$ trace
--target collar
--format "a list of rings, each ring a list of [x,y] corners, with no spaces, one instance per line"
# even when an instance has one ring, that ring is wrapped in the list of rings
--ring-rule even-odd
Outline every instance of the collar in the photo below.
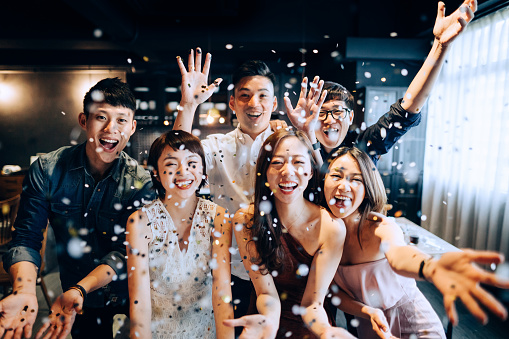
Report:
[[[86,152],[86,141],[76,147],[76,150],[71,159],[70,162],[69,170],[75,170],[83,168],[88,173],[90,173],[87,163]],[[122,151],[118,158],[114,162],[104,179],[108,178],[110,175],[117,183],[120,179],[121,175],[122,164],[125,164],[124,152]]]
[[[249,135],[243,132],[242,133],[241,127],[239,122],[235,131],[236,137],[242,144],[246,144],[246,142],[248,142],[252,143],[257,140],[261,139],[263,141],[267,139],[272,133],[272,131],[270,125],[261,133],[253,140]]]

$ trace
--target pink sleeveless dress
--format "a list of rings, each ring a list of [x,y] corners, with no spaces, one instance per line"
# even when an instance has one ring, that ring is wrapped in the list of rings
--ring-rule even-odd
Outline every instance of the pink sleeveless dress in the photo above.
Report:
[[[386,258],[375,261],[352,265],[339,265],[337,272],[336,284],[354,299],[372,307],[381,309],[384,313],[389,324],[391,333],[398,338],[409,338],[412,334],[420,338],[445,338],[445,333],[441,322],[431,305],[417,287],[415,280],[399,275],[392,270]],[[359,322],[357,329],[359,338],[379,338],[373,330],[369,319],[356,318]]]

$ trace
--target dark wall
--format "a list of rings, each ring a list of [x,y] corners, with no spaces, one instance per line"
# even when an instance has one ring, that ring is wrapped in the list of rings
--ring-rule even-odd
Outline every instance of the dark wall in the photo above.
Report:
[[[82,102],[86,91],[101,79],[108,77],[119,77],[125,80],[125,72],[117,71],[49,71],[42,72],[30,71],[0,71],[0,167],[6,165],[18,165],[24,168],[29,166],[30,156],[51,151],[63,146],[84,141],[84,137],[78,124],[78,114],[83,111]]]

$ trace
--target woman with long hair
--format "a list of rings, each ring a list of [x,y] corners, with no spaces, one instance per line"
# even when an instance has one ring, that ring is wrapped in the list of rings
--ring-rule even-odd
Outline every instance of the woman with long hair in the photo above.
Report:
[[[374,324],[369,315],[362,311],[363,304],[381,309],[387,318],[392,335],[406,339],[413,335],[422,338],[446,338],[441,321],[415,283],[416,278],[428,280],[434,284],[444,296],[444,305],[450,319],[456,324],[458,318],[454,308],[454,301],[458,296],[473,314],[482,322],[488,321],[486,315],[479,306],[478,301],[499,316],[505,318],[507,314],[503,306],[478,285],[481,282],[508,288],[509,282],[503,282],[492,274],[473,266],[470,262],[491,263],[501,263],[504,257],[494,252],[474,251],[470,250],[446,253],[438,260],[405,243],[401,228],[394,222],[385,217],[384,208],[387,200],[384,186],[379,173],[368,155],[356,148],[343,147],[338,150],[325,178],[324,187],[325,201],[334,216],[343,220],[347,229],[342,258],[334,279],[340,289],[336,294],[341,298],[340,309],[356,316],[359,322],[357,329],[360,338],[377,338],[381,331],[374,331]]]

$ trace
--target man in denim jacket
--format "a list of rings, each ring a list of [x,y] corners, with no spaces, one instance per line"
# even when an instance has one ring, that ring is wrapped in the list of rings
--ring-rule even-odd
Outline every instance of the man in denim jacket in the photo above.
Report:
[[[61,281],[64,292],[53,303],[49,320],[37,335],[47,332],[63,338],[72,330],[72,338],[112,338],[112,319],[115,314],[122,313],[128,315],[125,235],[124,230],[129,215],[136,209],[153,198],[152,186],[149,174],[123,151],[130,137],[136,130],[134,115],[136,107],[135,99],[127,84],[116,77],[100,80],[84,97],[84,113],[79,113],[79,123],[86,132],[87,142],[76,146],[64,147],[42,156],[33,163],[24,182],[18,214],[14,225],[15,231],[7,253],[3,257],[4,267],[12,276],[14,293],[0,302],[0,311],[4,313],[0,321],[0,336],[13,330],[16,336],[23,334],[29,339],[37,313],[36,284],[37,272],[41,264],[40,250],[44,232],[49,221],[55,233]]]

